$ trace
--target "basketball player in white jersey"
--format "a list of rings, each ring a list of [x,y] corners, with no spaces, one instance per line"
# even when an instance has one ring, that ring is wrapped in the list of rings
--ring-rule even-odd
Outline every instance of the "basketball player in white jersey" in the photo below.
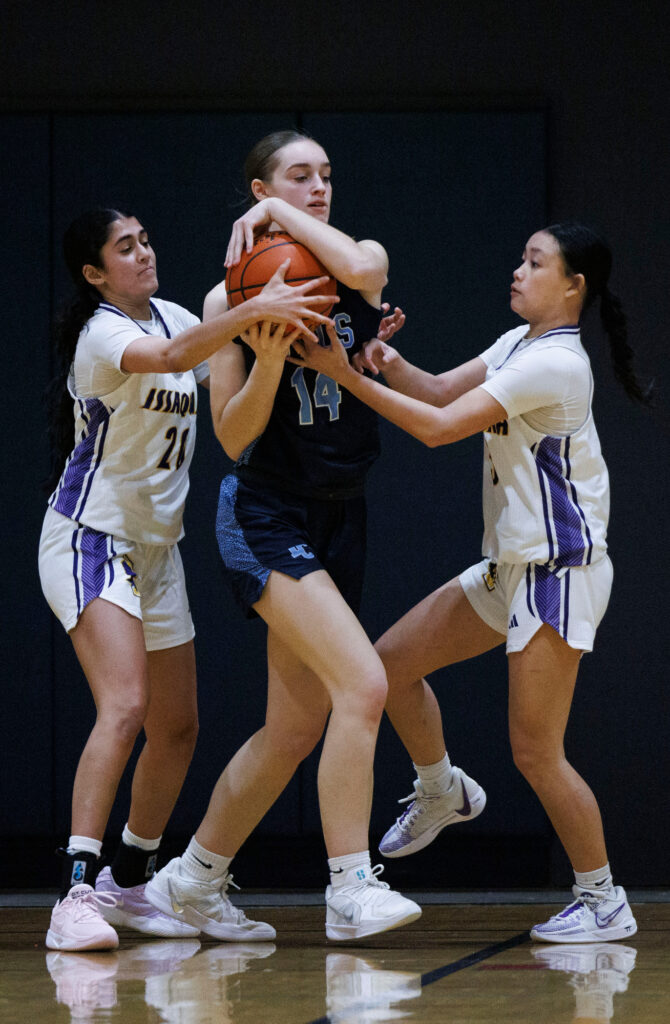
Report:
[[[134,216],[102,208],[84,214],[71,225],[64,237],[65,261],[78,290],[57,323],[56,345],[62,368],[51,389],[51,424],[57,463],[40,543],[39,566],[44,595],[71,639],[95,701],[97,719],[78,764],[72,800],[72,833],[64,857],[61,897],[52,914],[46,946],[61,950],[108,949],[119,945],[113,923],[158,936],[195,935],[199,930],[161,915],[144,897],[144,885],[154,872],[161,835],[174,806],[191,759],[197,734],[196,676],[192,624],[178,547],[195,435],[198,382],[208,383],[207,357],[265,316],[306,331],[302,318],[330,322],[310,309],[320,299],[283,283],[285,264],[257,297],[205,324],[179,305],[152,298],[158,287],[154,253],[144,229]],[[135,769],[129,817],[115,861],[98,872],[103,837],[121,775],[141,729],[147,737]],[[235,921],[241,935],[249,923],[236,912]]]
[[[477,784],[451,765],[445,747],[439,705],[423,676],[444,666],[478,655],[506,641],[509,667],[509,728],[515,763],[539,797],[569,857],[575,873],[574,900],[564,911],[532,929],[533,939],[551,942],[598,942],[629,938],[637,928],[623,889],[612,882],[598,805],[590,789],[565,758],[563,742],[581,654],[592,649],[595,632],[609,600],[613,571],[605,548],[609,503],[608,478],[591,412],[593,383],[588,356],[581,343],[579,326],[584,310],[598,298],[616,375],[631,398],[647,402],[632,369],[624,313],[607,286],[612,257],[606,242],[584,225],[567,223],[552,226],[531,236],[511,285],[511,308],[527,323],[503,335],[492,347],[454,370],[435,376],[414,367],[378,339],[367,346],[358,366],[385,374],[388,388],[350,368],[333,331],[330,350],[298,342],[308,365],[325,373],[391,421],[432,447],[484,432],[484,558],[436,591],[405,615],[376,643],[389,677],[388,715],[412,758],[418,775],[408,807],[382,839],[379,850],[388,857],[404,856],[427,846],[443,827],[474,816],[483,809],[484,796]]]

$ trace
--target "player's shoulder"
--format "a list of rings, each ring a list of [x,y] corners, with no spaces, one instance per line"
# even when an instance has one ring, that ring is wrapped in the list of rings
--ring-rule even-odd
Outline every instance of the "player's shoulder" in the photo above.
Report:
[[[176,303],[164,299],[154,298],[150,301],[154,304],[166,321],[171,321],[170,326],[180,330],[184,330],[190,327],[194,326],[200,322],[199,318],[184,307]]]

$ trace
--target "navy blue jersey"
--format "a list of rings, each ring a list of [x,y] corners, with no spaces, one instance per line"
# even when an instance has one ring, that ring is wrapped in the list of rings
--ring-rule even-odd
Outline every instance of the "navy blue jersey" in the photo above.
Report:
[[[287,362],[284,368],[269,421],[263,433],[246,448],[235,467],[238,475],[249,482],[262,479],[266,485],[317,498],[341,498],[362,494],[365,475],[380,452],[377,414],[324,374]],[[381,311],[367,303],[358,292],[338,282],[339,301],[331,313],[338,335],[350,358],[368,341],[376,336],[381,317]],[[256,356],[248,346],[243,345],[246,368],[249,373]]]

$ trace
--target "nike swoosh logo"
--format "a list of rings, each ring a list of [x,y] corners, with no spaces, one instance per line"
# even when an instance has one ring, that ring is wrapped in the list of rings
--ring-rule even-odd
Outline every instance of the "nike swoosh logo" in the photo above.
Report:
[[[599,927],[603,928],[613,921],[626,904],[622,904],[606,915],[602,916],[596,911],[595,914],[596,923]]]
[[[461,809],[456,809],[456,813],[462,816],[466,816],[470,814],[471,810],[471,807],[466,788],[462,780],[461,781],[462,790],[463,798],[463,805]]]
[[[170,878],[168,876],[167,882],[167,886],[170,899],[171,907],[174,913],[178,915],[182,915],[184,910],[182,906],[175,898]]]
[[[197,862],[202,866],[207,869],[212,869],[213,865],[205,862],[200,859],[197,855],[193,854],[192,855]]]

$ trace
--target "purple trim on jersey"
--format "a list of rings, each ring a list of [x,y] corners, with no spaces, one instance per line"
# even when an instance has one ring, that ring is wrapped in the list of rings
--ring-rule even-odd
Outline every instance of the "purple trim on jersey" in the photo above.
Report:
[[[570,465],[568,457],[569,449],[569,438],[546,436],[535,448],[535,458],[542,497],[544,519],[549,548],[548,562],[554,561],[559,566],[584,564],[585,547],[581,524],[585,519],[576,499],[574,487],[569,483]],[[549,514],[547,488],[551,499],[551,517]],[[560,453],[565,442],[564,456]],[[554,531],[556,542],[554,546]]]
[[[571,479],[571,464],[569,459],[570,443],[570,437],[566,438],[565,454],[567,470],[566,475],[566,480],[569,485],[573,502],[582,520],[587,541],[587,555],[584,564],[589,565],[591,561],[593,549],[593,543],[590,531],[585,514],[579,503],[576,489]]]
[[[563,576],[564,588],[563,628],[562,638],[567,641],[569,614],[570,576],[570,570],[568,569]]]
[[[100,303],[98,308],[112,313],[133,322],[145,334],[150,335],[151,333],[136,320],[128,314],[114,306],[108,303]],[[162,326],[167,339],[171,339],[171,334],[163,316],[158,308],[154,303],[150,301],[150,309]]]
[[[97,470],[102,457],[111,411],[99,399],[86,399],[83,407],[88,414],[87,427],[76,446],[64,471],[56,498],[52,507],[65,516],[75,520],[79,519],[84,508]]]
[[[567,325],[552,329],[532,340],[533,343],[552,336],[561,335],[579,335],[580,329],[578,325]],[[513,347],[500,365],[492,368],[497,371],[508,361],[521,343],[528,339],[524,336],[515,343]]]

